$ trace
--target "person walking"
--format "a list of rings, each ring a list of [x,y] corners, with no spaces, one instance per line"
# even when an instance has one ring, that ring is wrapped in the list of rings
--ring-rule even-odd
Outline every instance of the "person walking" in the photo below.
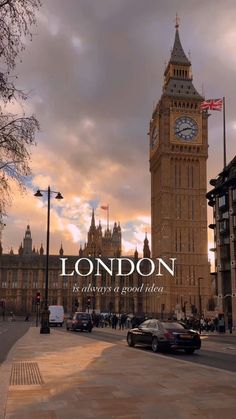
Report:
[[[116,329],[118,321],[118,319],[115,313],[112,317],[112,328],[115,329]]]

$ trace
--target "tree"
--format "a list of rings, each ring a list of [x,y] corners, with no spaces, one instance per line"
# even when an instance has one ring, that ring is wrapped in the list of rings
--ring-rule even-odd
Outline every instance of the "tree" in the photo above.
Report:
[[[10,180],[15,181],[23,190],[25,177],[30,174],[30,146],[35,144],[35,135],[39,128],[39,123],[34,115],[29,116],[13,114],[9,109],[9,104],[17,101],[21,103],[27,99],[28,94],[17,88],[15,84],[17,77],[11,74],[16,65],[16,61],[19,55],[25,47],[24,40],[28,37],[32,38],[32,34],[30,30],[31,25],[36,24],[36,13],[41,5],[41,0],[0,0],[0,215],[5,211],[6,207],[10,202],[11,197]]]

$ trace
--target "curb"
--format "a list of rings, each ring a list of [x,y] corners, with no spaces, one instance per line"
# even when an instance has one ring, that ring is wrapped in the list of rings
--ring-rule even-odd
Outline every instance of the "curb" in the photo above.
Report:
[[[32,326],[30,326],[26,333],[17,340],[11,348],[7,355],[6,359],[4,361],[0,366],[0,374],[1,378],[0,385],[0,419],[4,419],[5,417],[6,409],[6,405],[9,388],[10,379],[12,363],[14,354],[15,348],[19,343],[29,332]]]

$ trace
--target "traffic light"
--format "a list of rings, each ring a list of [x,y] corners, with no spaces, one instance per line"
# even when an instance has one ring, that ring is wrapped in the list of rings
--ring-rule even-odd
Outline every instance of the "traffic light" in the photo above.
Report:
[[[89,295],[87,298],[87,306],[89,307],[91,304],[91,298]]]
[[[75,303],[74,303],[76,310],[79,306],[79,302],[77,297],[75,300]]]
[[[37,292],[36,297],[36,304],[39,305],[40,303],[41,297],[40,292]]]

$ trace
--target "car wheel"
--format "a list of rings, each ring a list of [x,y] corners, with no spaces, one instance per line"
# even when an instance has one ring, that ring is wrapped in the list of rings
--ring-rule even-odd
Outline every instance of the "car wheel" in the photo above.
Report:
[[[91,327],[88,331],[89,331],[90,334],[92,331]]]
[[[60,323],[60,327],[62,327],[62,325],[64,324]]]
[[[154,337],[152,340],[152,349],[154,353],[155,351],[155,353],[159,351],[159,343],[157,337]]]
[[[195,350],[196,349],[185,349],[185,353],[189,355],[193,354]]]
[[[134,347],[135,346],[133,337],[131,333],[129,333],[127,337],[127,342],[129,347]]]
[[[69,331],[70,330],[68,326],[66,326],[66,330]]]

